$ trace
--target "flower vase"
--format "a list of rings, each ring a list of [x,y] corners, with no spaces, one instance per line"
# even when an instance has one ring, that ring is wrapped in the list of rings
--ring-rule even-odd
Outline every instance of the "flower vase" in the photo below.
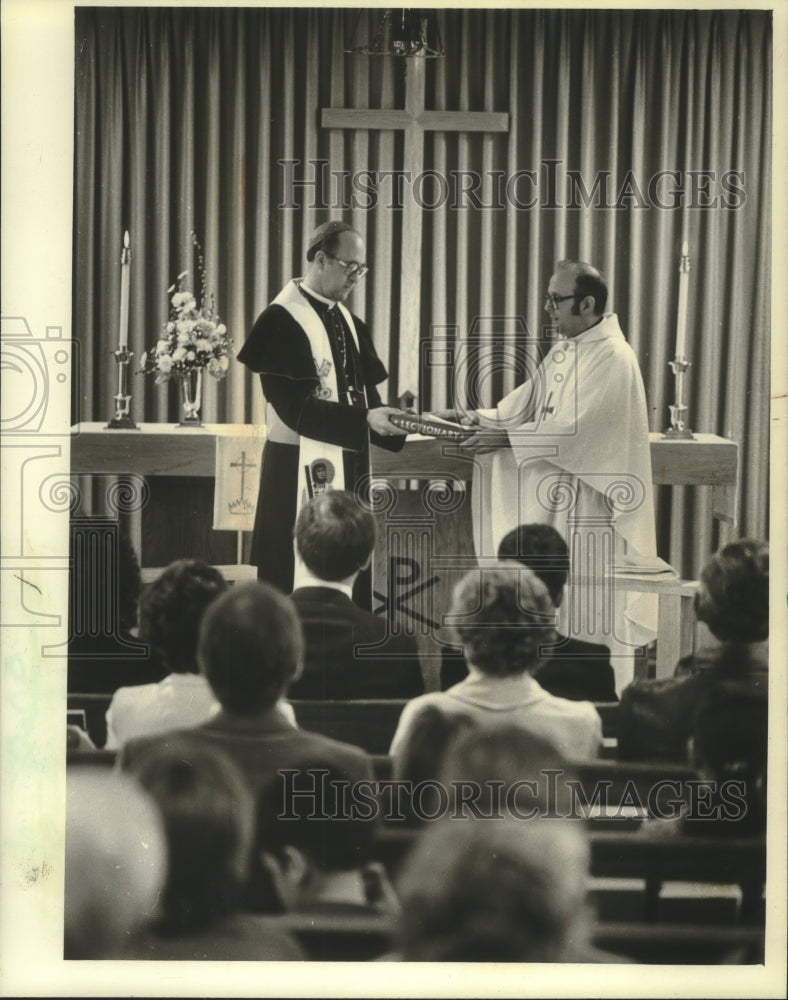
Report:
[[[183,417],[177,426],[196,428],[203,426],[200,420],[199,412],[201,404],[202,368],[188,370],[177,378],[180,384],[180,392],[183,409]]]

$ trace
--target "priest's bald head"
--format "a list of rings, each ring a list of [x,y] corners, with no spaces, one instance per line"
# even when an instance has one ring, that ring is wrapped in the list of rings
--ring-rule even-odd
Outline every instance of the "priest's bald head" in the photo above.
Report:
[[[306,287],[333,301],[344,301],[369,268],[364,260],[365,248],[363,238],[352,226],[340,220],[333,220],[318,226],[308,241],[306,257],[310,266],[304,278]]]
[[[605,277],[595,268],[586,262],[571,260],[562,260],[557,263],[548,285],[548,290],[545,300],[545,309],[562,337],[573,338],[598,323],[604,314],[608,293]]]

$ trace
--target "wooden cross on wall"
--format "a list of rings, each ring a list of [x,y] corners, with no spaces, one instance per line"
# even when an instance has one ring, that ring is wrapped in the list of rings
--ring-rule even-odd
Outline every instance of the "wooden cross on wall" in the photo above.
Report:
[[[405,110],[387,109],[322,109],[322,127],[329,128],[400,130],[404,132],[404,169],[413,179],[424,170],[424,135],[425,131],[482,132],[508,132],[508,113],[493,112],[453,111],[425,111],[425,59],[416,57],[406,59]],[[403,221],[399,333],[399,372],[398,399],[408,391],[418,398],[419,383],[420,298],[422,267],[422,209],[410,198],[405,198],[403,204]]]

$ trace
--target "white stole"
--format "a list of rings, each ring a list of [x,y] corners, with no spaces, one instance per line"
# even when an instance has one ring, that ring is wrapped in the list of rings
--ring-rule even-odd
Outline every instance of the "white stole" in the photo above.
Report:
[[[270,405],[267,418],[269,440],[300,445],[296,513],[310,500],[329,489],[345,489],[343,454],[341,446],[330,444],[298,434],[284,424]],[[339,402],[337,378],[328,334],[319,314],[299,290],[297,282],[293,278],[273,301],[287,310],[307,336],[320,385],[315,394],[322,399]],[[349,310],[338,301],[335,306],[340,310],[359,352],[358,335]]]

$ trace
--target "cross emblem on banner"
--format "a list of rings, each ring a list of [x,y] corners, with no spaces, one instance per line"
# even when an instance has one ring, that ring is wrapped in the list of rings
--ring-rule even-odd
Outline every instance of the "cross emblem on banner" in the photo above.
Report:
[[[240,497],[243,501],[245,490],[245,477],[246,469],[252,469],[256,468],[256,463],[252,462],[247,462],[247,456],[245,451],[241,451],[241,461],[234,461],[229,463],[231,468],[241,468],[241,476]]]
[[[415,57],[403,61],[406,74],[405,109],[346,109],[330,108],[322,110],[322,126],[331,129],[399,130],[404,132],[403,171],[413,179],[424,170],[424,135],[426,131],[457,132],[508,132],[508,113],[485,111],[425,111],[425,60]],[[403,208],[399,324],[399,384],[395,394],[398,398],[408,392],[419,397],[419,358],[422,257],[422,209],[410,198],[405,198]]]

